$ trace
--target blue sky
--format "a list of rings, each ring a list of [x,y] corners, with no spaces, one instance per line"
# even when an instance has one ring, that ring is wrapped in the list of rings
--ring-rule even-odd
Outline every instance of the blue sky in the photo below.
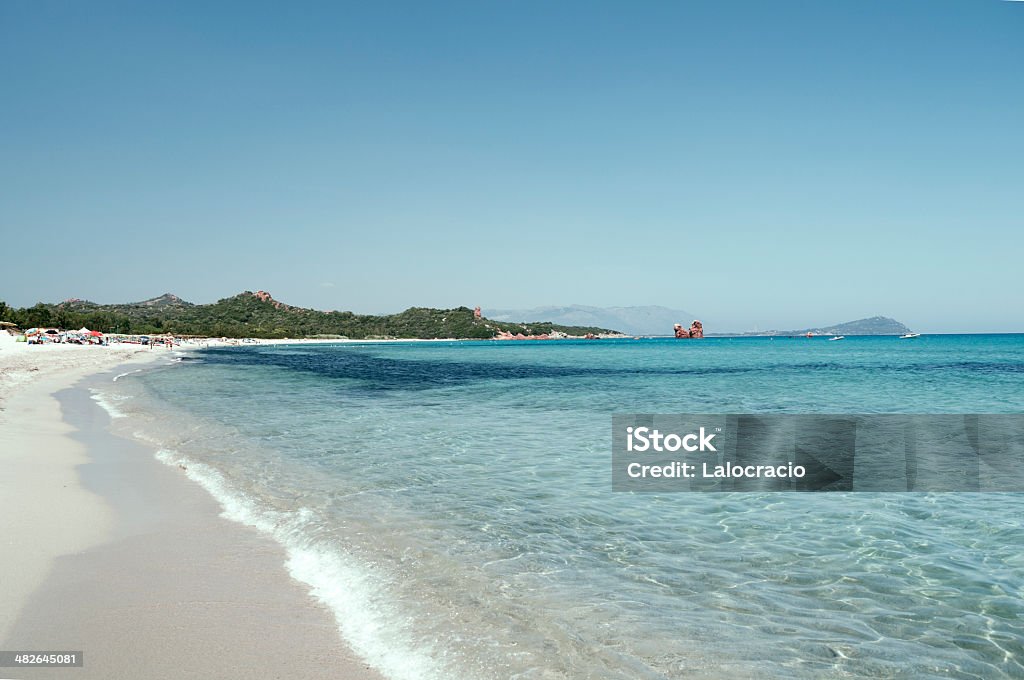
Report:
[[[725,330],[816,325],[884,313],[924,331],[1024,331],[1024,3],[990,1],[712,2],[218,3],[0,2],[0,297],[17,306],[78,296],[106,303],[142,299],[169,291],[200,303],[259,287],[294,305],[387,313],[412,306],[508,308],[577,303],[601,306],[658,304],[690,310]]]

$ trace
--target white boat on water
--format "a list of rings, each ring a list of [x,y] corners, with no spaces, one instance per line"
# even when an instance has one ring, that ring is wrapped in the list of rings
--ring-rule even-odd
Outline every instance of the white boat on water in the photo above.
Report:
[[[845,339],[845,336],[839,335],[828,338],[830,339],[828,340],[830,341],[834,341],[841,340]]]
[[[922,334],[918,333],[909,333],[899,336],[901,340],[902,339],[910,339],[919,337]]]

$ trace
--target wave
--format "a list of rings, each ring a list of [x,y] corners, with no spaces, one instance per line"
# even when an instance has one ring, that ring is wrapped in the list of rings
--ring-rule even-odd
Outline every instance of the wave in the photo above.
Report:
[[[334,547],[309,537],[310,530],[325,523],[314,511],[305,507],[287,513],[266,509],[254,498],[232,485],[219,470],[174,450],[162,448],[155,453],[156,459],[170,466],[182,468],[190,479],[202,486],[223,508],[222,517],[255,528],[284,547],[287,557],[285,565],[291,577],[309,587],[311,594],[333,613],[342,637],[359,656],[390,678],[413,680],[452,680],[453,674],[438,658],[442,651],[414,643],[406,622],[408,618],[382,595],[385,585],[368,570]]]
[[[128,397],[119,397],[105,393],[95,389],[90,389],[91,395],[91,399],[99,404],[107,413],[112,419],[118,419],[127,417],[127,414],[120,410],[115,403],[118,401],[126,401]]]

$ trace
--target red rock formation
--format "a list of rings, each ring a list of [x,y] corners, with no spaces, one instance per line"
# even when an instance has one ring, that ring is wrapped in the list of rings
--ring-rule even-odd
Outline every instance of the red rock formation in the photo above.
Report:
[[[699,338],[703,338],[704,336],[702,324],[699,320],[694,320],[689,329],[684,329],[681,324],[674,324],[674,334],[677,339]]]
[[[289,310],[298,309],[292,306],[282,303],[274,299],[270,293],[265,291],[260,290],[252,293],[254,297],[263,302],[270,302],[275,308]]]

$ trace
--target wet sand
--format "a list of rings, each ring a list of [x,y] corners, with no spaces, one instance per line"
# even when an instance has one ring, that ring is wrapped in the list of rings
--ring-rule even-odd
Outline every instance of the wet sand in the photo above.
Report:
[[[286,573],[284,550],[252,529],[221,518],[219,505],[181,471],[158,463],[147,446],[114,436],[108,430],[109,416],[95,403],[84,385],[69,386],[97,367],[65,370],[21,385],[16,398],[6,400],[0,419],[0,462],[5,472],[0,482],[0,506],[5,555],[0,565],[0,650],[81,650],[85,665],[77,669],[0,668],[0,677],[21,678],[133,679],[138,678],[380,678],[379,674],[354,656],[340,638],[334,616]],[[110,380],[112,374],[85,380]]]

